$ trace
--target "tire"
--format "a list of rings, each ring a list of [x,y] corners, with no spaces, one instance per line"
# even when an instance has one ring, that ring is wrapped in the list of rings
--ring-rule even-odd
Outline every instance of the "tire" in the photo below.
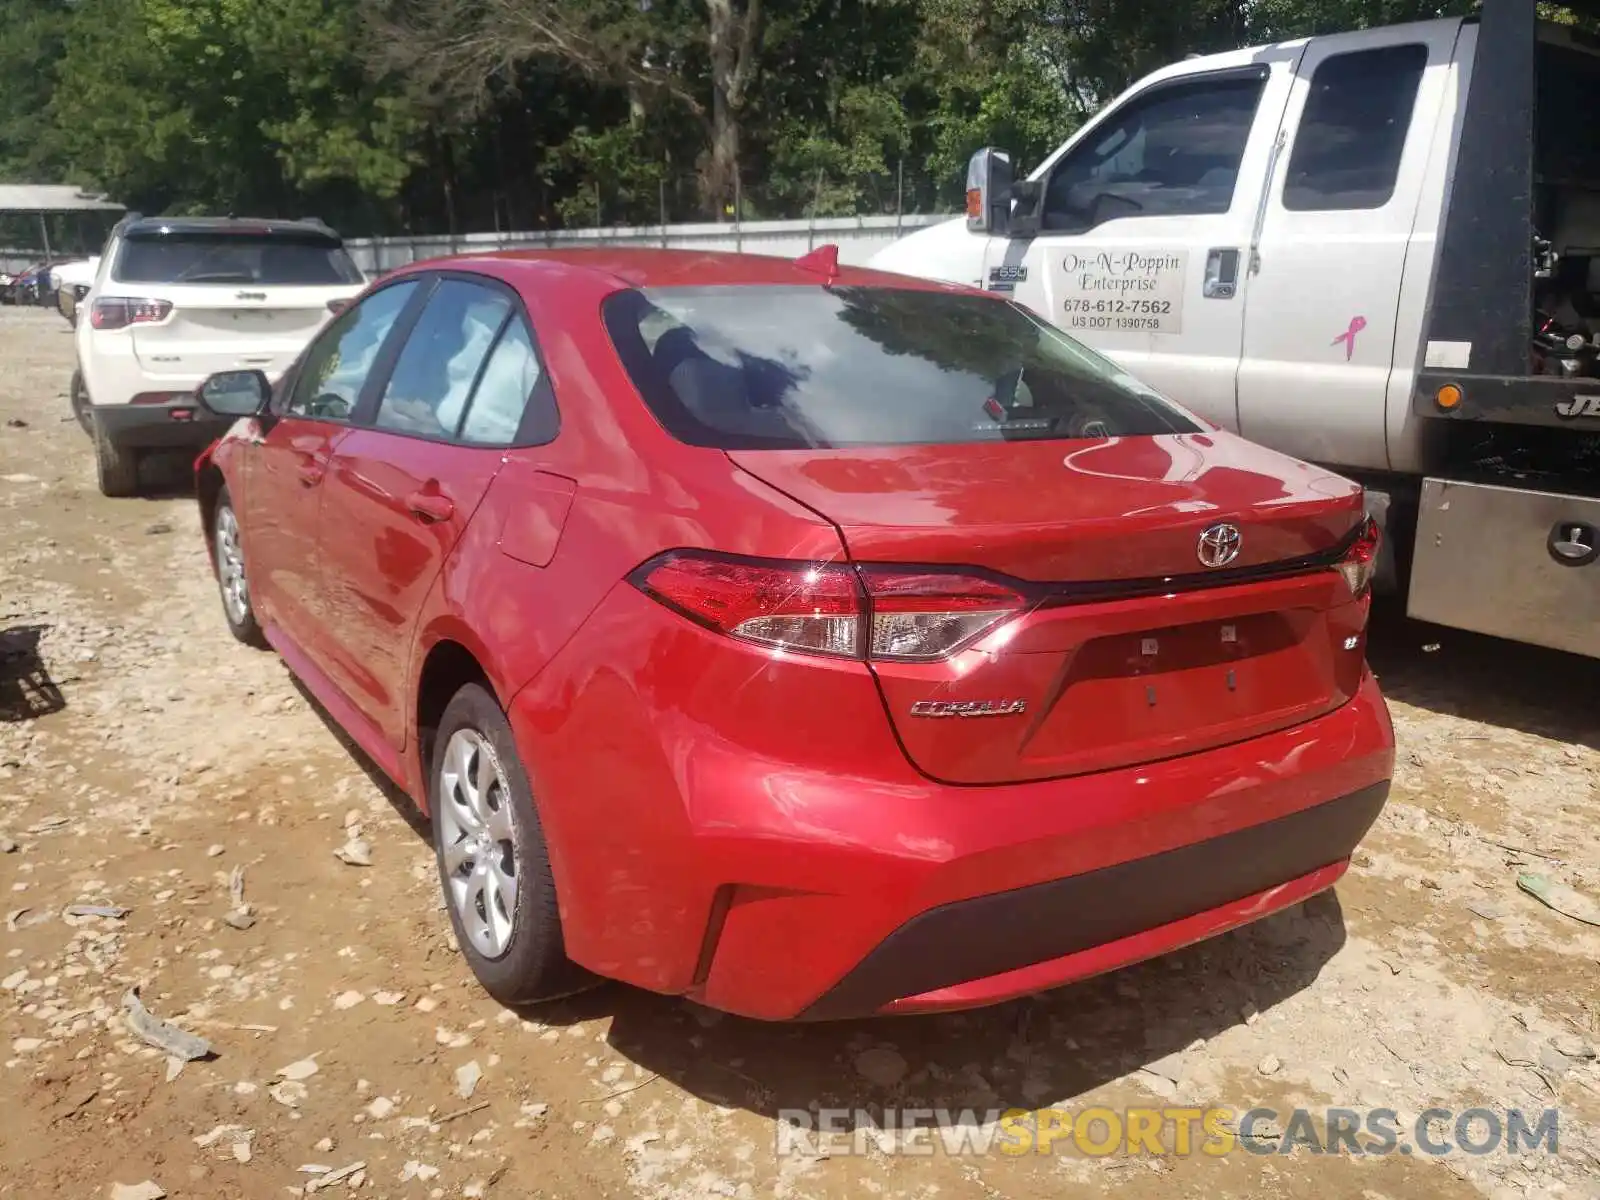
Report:
[[[92,415],[89,410],[89,398],[81,370],[75,370],[72,376],[70,387],[70,402],[73,414],[81,428],[93,438],[94,430]]]
[[[429,790],[434,841],[444,899],[462,955],[487,993],[505,1006],[519,1006],[571,994],[593,984],[592,978],[567,959],[548,854],[527,773],[517,753],[510,725],[493,696],[479,684],[462,686],[446,707],[435,738]],[[476,853],[467,850],[476,828],[486,833]],[[507,905],[504,894],[508,876],[514,897]]]
[[[240,527],[227,490],[224,486],[219,492],[213,509],[210,533],[220,597],[225,618],[231,633],[238,641],[259,649],[268,649],[268,644],[258,623],[251,604],[246,561],[244,557]]]
[[[139,489],[139,453],[132,448],[115,445],[100,422],[94,422],[93,435],[95,447],[98,484],[103,495],[118,498],[136,496]]]

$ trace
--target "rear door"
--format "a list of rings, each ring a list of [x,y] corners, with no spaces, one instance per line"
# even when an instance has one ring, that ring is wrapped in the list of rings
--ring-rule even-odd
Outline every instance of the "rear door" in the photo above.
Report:
[[[1030,240],[991,239],[985,279],[990,287],[1015,288],[1015,296],[1067,332],[1115,359],[1137,377],[1226,428],[1237,428],[1235,383],[1243,324],[1243,270],[1298,51],[1297,46],[1221,57],[1204,71],[1159,77],[1118,102],[1072,142],[1044,174],[1040,232]]]
[[[1408,252],[1431,258],[1434,242],[1411,244],[1434,140],[1450,134],[1437,121],[1451,84],[1451,66],[1460,21],[1438,21],[1317,39],[1308,44],[1298,69],[1284,124],[1289,134],[1267,192],[1258,244],[1258,267],[1245,286],[1243,352],[1238,379],[1240,432],[1251,439],[1309,460],[1380,469],[1389,467],[1385,433],[1387,398],[1396,361],[1396,329]],[[1400,348],[1409,359],[1417,344],[1414,329]]]
[[[336,238],[315,233],[246,227],[204,232],[136,232],[124,237],[113,272],[114,281],[171,305],[170,315],[160,322],[136,325],[132,334],[133,351],[144,373],[158,384],[168,379],[178,387],[222,370],[258,369],[274,377],[286,369],[337,308],[360,290],[364,280]]]
[[[403,700],[417,617],[451,553],[503,463],[506,448],[533,437],[528,408],[541,374],[529,324],[514,291],[485,279],[449,275],[438,282],[379,394],[373,395],[357,429],[341,440],[332,454],[319,545],[327,644],[324,666],[332,680],[393,746],[403,747],[407,722]]]
[[[420,289],[417,280],[407,279],[376,290],[344,314],[311,345],[293,379],[281,390],[272,417],[257,423],[244,483],[243,536],[254,599],[271,636],[285,636],[303,653],[316,658],[323,638],[319,595],[321,574],[316,551],[326,476],[334,447],[351,432],[351,420],[385,354],[385,347]]]

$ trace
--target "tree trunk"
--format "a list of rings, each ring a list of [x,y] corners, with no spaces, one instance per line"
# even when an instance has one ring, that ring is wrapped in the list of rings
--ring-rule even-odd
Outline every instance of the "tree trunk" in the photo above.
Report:
[[[706,198],[719,222],[729,217],[734,204],[739,166],[742,113],[748,90],[757,73],[763,22],[762,0],[746,0],[740,12],[735,0],[706,0],[713,95],[710,124],[710,160],[705,180]]]

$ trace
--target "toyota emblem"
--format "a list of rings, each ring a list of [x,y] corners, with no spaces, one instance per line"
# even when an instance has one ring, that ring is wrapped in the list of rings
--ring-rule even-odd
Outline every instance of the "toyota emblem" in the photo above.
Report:
[[[1239,556],[1242,540],[1240,530],[1234,525],[1223,523],[1208,527],[1200,534],[1196,551],[1199,562],[1207,568],[1219,568],[1227,566]]]

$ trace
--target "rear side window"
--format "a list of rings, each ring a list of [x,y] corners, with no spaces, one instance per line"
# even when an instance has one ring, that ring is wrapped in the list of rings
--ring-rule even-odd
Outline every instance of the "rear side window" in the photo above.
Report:
[[[987,296],[898,288],[750,286],[619,291],[604,302],[604,320],[622,361],[649,407],[670,433],[691,444],[725,448],[805,448],[1111,437],[1199,431],[1188,417],[1103,359],[1015,305]]]
[[[339,242],[326,238],[275,234],[219,233],[132,234],[123,241],[112,276],[118,281],[132,283],[207,284],[278,286],[335,286],[363,283],[362,274]]]
[[[541,370],[527,326],[517,317],[503,332],[486,362],[460,430],[460,439],[471,444],[507,446],[516,441],[526,412],[541,378]],[[527,441],[546,442],[554,433],[554,421],[543,419],[527,432]],[[541,418],[554,417],[546,398],[542,393],[539,398]]]
[[[383,395],[375,421],[378,428],[436,438],[452,437],[459,426],[480,373],[513,304],[504,292],[455,279],[446,279],[435,289],[399,356]]]
[[[1316,68],[1289,162],[1283,196],[1283,206],[1290,211],[1340,211],[1380,209],[1392,198],[1428,52],[1424,45],[1410,44],[1330,56]]]

